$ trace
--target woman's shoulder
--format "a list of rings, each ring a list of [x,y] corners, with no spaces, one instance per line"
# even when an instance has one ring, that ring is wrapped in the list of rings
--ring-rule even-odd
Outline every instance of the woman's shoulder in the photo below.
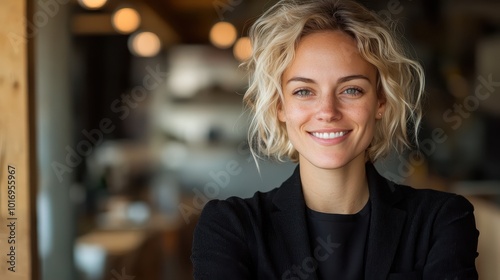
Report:
[[[262,215],[271,211],[273,198],[279,188],[276,188],[266,192],[257,191],[252,197],[244,198],[234,196],[224,199],[214,199],[209,201],[204,207],[202,212],[202,216],[219,216],[217,217],[225,216],[240,220],[256,219],[260,219]]]
[[[193,262],[195,279],[223,279],[212,275],[236,275],[233,279],[253,279],[253,266],[258,241],[256,241],[267,229],[269,224],[267,220],[269,216],[265,213],[272,203],[272,198],[276,189],[265,193],[259,191],[250,198],[231,197],[224,199],[216,199],[208,201],[202,211],[194,232],[191,258]]]
[[[463,196],[459,194],[427,188],[423,189],[416,188],[409,186],[394,183],[392,186],[394,190],[401,193],[402,198],[397,205],[402,206],[408,209],[424,212],[450,212],[454,213],[461,212],[465,213],[468,212],[472,212],[474,209],[473,205]]]

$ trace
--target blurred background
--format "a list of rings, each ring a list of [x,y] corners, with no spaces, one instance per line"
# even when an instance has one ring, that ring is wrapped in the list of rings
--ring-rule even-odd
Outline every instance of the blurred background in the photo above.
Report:
[[[248,149],[246,138],[249,119],[241,103],[248,77],[238,66],[251,52],[247,31],[256,18],[277,1],[265,0],[33,0],[34,15],[26,21],[29,38],[34,40],[39,182],[37,201],[39,247],[41,275],[43,280],[154,279],[192,279],[190,253],[193,229],[203,205],[210,199],[234,196],[248,197],[258,190],[265,191],[276,187],[291,174],[294,164],[288,163],[260,162],[260,174]],[[500,2],[496,0],[378,0],[361,2],[391,24],[396,24],[410,51],[425,67],[427,82],[424,124],[420,138],[420,150],[392,156],[376,164],[379,171],[389,179],[422,188],[432,188],[460,193],[467,196],[475,205],[478,228],[481,232],[477,264],[481,279],[500,279],[500,165]]]

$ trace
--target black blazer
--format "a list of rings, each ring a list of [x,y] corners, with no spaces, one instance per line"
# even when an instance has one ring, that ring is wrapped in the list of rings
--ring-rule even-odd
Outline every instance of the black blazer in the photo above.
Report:
[[[366,164],[366,173],[369,186],[371,206],[371,216],[366,250],[365,279],[449,279],[478,279],[475,263],[478,236],[473,213],[473,206],[462,196],[431,190],[419,190],[393,183],[380,176],[372,164]],[[226,200],[212,200],[205,206],[195,230],[191,259],[193,263],[194,279],[316,279],[313,255],[309,241],[305,207],[298,167],[295,171],[280,187],[265,193],[257,192],[252,198],[246,199],[232,197]]]

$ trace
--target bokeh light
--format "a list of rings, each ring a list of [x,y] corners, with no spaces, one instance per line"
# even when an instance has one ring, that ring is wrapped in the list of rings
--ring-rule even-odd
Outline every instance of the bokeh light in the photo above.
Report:
[[[135,9],[131,8],[123,8],[116,10],[112,17],[112,23],[114,28],[119,32],[123,34],[127,34],[131,33],[135,31],[139,28],[141,20],[139,13]]]
[[[142,57],[151,57],[155,56],[160,52],[161,48],[161,42],[158,36],[154,33],[144,31],[146,32],[140,32],[130,37],[129,42],[129,48],[132,53],[137,56]]]
[[[89,10],[94,10],[102,8],[107,2],[107,0],[78,0],[79,3],[81,7],[82,7]]]
[[[215,46],[223,49],[231,47],[234,43],[237,37],[237,33],[236,29],[232,23],[226,22],[218,22],[211,28],[209,36],[211,43]]]
[[[249,37],[242,37],[238,39],[233,48],[233,52],[234,56],[237,60],[241,62],[246,60],[250,57],[252,53],[252,49],[251,44]]]

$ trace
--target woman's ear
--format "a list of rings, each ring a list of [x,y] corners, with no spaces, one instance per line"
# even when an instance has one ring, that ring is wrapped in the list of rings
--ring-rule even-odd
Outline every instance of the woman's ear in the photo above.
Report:
[[[384,93],[382,92],[381,91],[378,95],[377,107],[376,116],[377,119],[381,119],[385,112],[386,106],[386,98]]]

